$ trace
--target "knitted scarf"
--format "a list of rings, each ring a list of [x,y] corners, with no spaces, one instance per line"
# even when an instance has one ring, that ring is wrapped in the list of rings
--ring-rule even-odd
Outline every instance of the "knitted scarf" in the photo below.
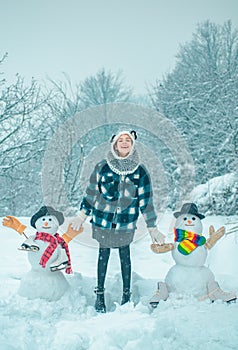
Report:
[[[206,239],[204,236],[188,231],[174,228],[174,241],[177,242],[181,242],[178,246],[178,251],[184,255],[188,255],[199,246],[205,245]]]
[[[37,232],[35,238],[35,240],[41,240],[45,242],[49,242],[50,243],[43,253],[43,254],[40,260],[40,264],[44,269],[46,266],[46,264],[52,255],[59,244],[61,245],[63,249],[65,249],[68,259],[68,265],[65,271],[68,274],[72,273],[71,260],[68,245],[58,233],[57,233],[53,236],[50,234],[43,232]]]
[[[122,175],[126,175],[134,173],[140,164],[140,160],[139,157],[138,152],[134,149],[131,154],[124,158],[123,157],[115,156],[117,155],[111,152],[113,151],[109,151],[106,158],[107,163],[111,170],[117,174]]]

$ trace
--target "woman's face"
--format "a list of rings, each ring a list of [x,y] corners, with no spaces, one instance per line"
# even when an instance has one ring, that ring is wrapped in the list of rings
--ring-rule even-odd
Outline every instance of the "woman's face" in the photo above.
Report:
[[[122,134],[118,139],[115,145],[115,149],[120,157],[126,157],[130,152],[132,148],[132,142],[131,137],[127,134]]]

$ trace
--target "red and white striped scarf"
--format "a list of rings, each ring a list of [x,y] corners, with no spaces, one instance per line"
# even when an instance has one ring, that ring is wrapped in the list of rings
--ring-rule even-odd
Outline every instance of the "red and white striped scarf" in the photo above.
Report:
[[[41,258],[40,260],[40,264],[44,269],[46,266],[46,264],[51,257],[55,250],[59,244],[61,245],[63,249],[65,249],[68,259],[68,263],[67,267],[65,271],[68,274],[72,273],[71,260],[68,245],[61,236],[57,233],[53,236],[51,234],[43,232],[37,232],[35,238],[35,240],[41,240],[45,242],[49,242],[50,243],[43,253]]]

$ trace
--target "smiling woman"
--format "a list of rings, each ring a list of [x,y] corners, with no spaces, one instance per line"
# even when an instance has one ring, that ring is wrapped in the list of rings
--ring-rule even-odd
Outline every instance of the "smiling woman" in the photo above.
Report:
[[[97,287],[94,289],[97,296],[95,307],[97,312],[106,312],[106,307],[104,299],[104,286],[106,275],[108,262],[111,248],[118,248],[121,266],[123,286],[123,291],[121,305],[130,301],[131,275],[130,245],[133,240],[139,215],[141,213],[145,221],[153,242],[163,243],[164,239],[164,235],[159,232],[156,223],[157,216],[154,209],[152,191],[150,177],[144,165],[140,164],[139,156],[136,149],[135,144],[137,136],[135,131],[127,131],[123,130],[112,136],[111,141],[111,149],[103,160],[96,165],[94,170],[90,177],[90,181],[86,190],[86,194],[81,203],[79,216],[72,220],[72,226],[74,230],[78,230],[88,216],[91,216],[92,230],[92,236],[99,244],[98,266],[97,273]]]
[[[126,134],[123,134],[118,137],[117,142],[116,141],[114,148],[116,152],[117,150],[118,155],[123,158],[129,155],[130,152],[132,148],[133,142],[132,144],[132,140],[130,136]]]

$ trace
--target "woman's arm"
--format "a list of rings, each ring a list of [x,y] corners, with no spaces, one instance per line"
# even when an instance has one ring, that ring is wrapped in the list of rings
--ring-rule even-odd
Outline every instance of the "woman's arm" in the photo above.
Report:
[[[138,191],[139,203],[139,207],[142,214],[147,225],[147,227],[155,227],[156,225],[157,215],[156,215],[153,203],[153,194],[150,176],[144,167],[141,167],[141,172]]]
[[[90,215],[94,207],[94,205],[98,197],[99,193],[99,184],[100,174],[100,170],[105,161],[102,161],[96,165],[90,177],[89,183],[86,189],[86,193],[82,200],[80,207],[80,210],[84,210],[84,211],[86,215]]]

